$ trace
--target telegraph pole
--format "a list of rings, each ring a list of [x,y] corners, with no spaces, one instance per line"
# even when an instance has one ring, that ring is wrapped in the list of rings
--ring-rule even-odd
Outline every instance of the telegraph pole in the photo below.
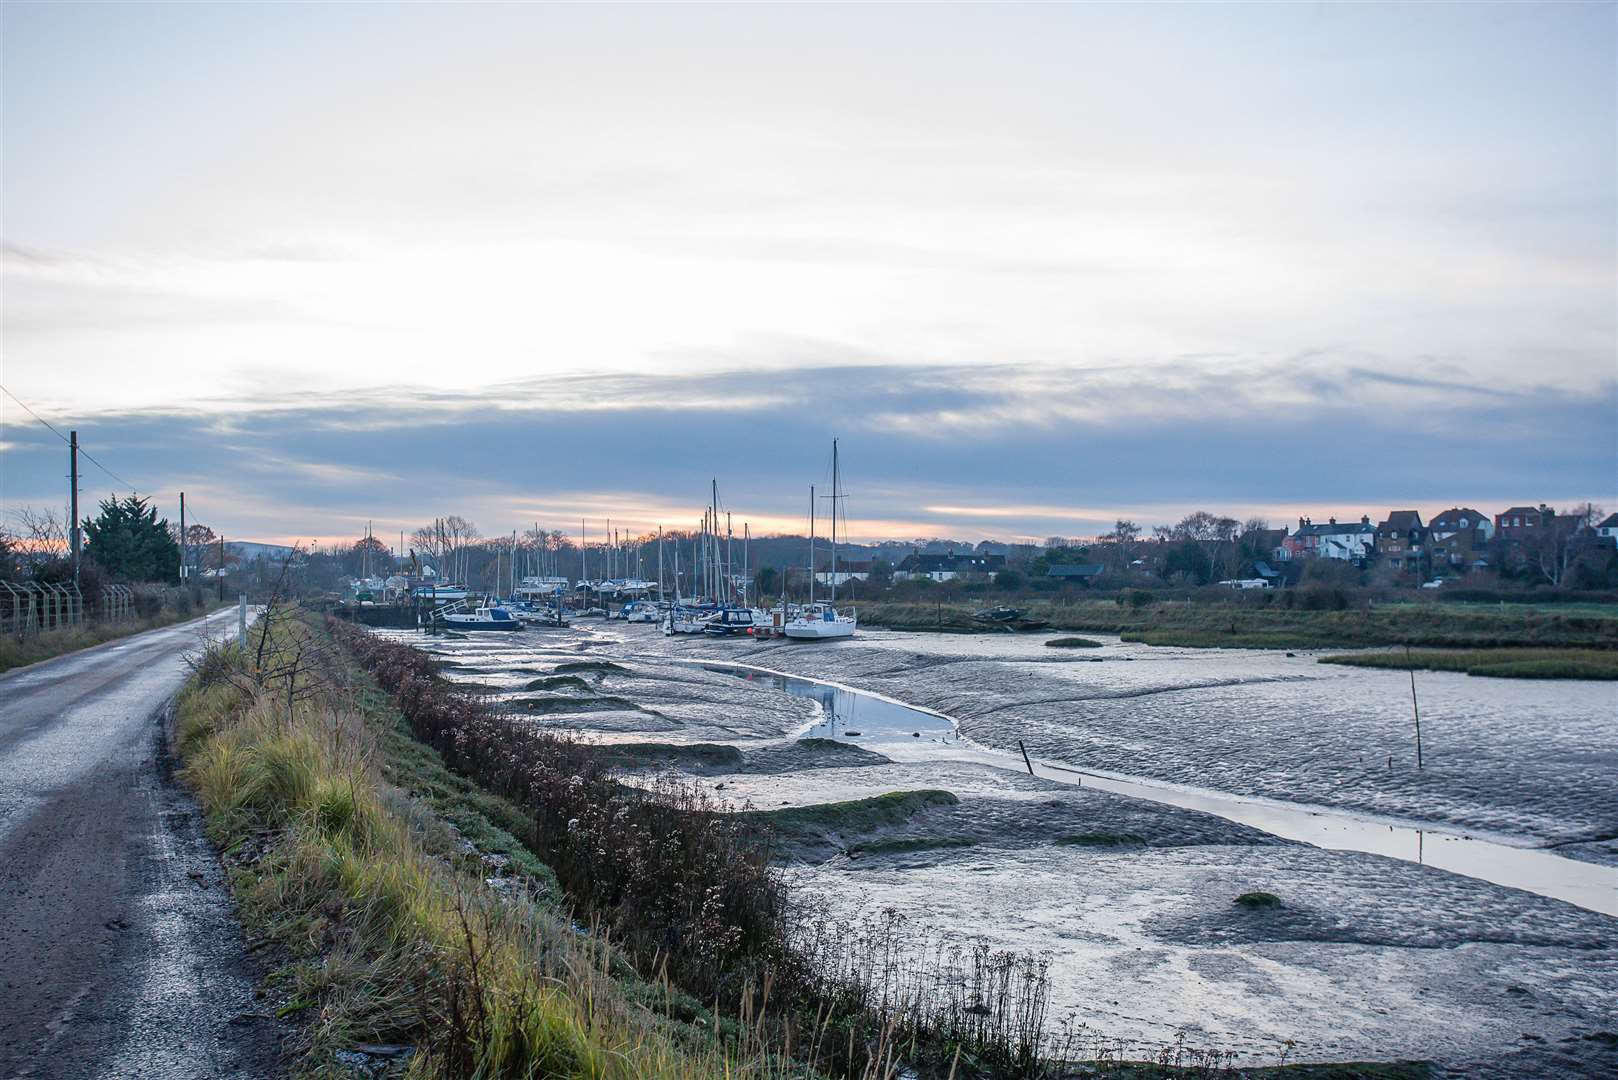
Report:
[[[70,433],[70,543],[75,586],[78,582],[81,556],[81,537],[79,520],[78,501],[79,491],[77,457],[78,451],[77,432],[73,429]]]
[[[180,576],[182,587],[187,586],[188,568],[188,537],[186,523],[185,493],[181,491],[180,496],[181,538]]]

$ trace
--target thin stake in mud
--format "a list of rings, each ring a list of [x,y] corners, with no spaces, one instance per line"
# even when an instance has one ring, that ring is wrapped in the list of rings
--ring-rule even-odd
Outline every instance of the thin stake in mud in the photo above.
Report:
[[[1031,776],[1035,775],[1030,759],[1022,740],[1018,740],[1018,745],[1026,764],[1028,771]]]
[[[1414,666],[1409,643],[1406,643],[1407,663],[1411,686],[1413,712],[1414,716],[1416,750],[1418,770],[1423,769],[1421,731],[1414,673]]]

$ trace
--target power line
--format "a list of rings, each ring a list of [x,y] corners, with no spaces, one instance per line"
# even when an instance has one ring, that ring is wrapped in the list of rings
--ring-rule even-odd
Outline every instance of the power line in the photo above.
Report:
[[[71,440],[33,410],[7,388],[0,384],[0,391],[2,391],[44,426],[64,442],[72,445]],[[78,445],[78,453],[93,463],[110,477],[129,488],[133,494],[138,491],[135,486],[105,466],[86,450],[81,441]]]

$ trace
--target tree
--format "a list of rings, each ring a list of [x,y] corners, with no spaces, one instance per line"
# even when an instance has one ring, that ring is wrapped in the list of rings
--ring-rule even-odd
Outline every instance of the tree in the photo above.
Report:
[[[1141,536],[1141,527],[1133,521],[1122,519],[1117,519],[1113,531],[1100,537],[1101,541],[1114,543],[1120,570],[1126,573],[1133,558],[1134,545]]]
[[[344,567],[350,576],[360,576],[368,571],[370,575],[386,577],[391,571],[393,561],[391,549],[381,541],[372,536],[355,541],[343,554]]]
[[[755,596],[761,598],[776,595],[779,589],[780,581],[780,575],[775,567],[763,566],[756,571],[754,576]]]
[[[1020,572],[1010,569],[1005,569],[997,572],[994,576],[994,583],[997,588],[1007,591],[1015,592],[1023,588],[1026,581]]]
[[[166,519],[160,520],[149,499],[131,495],[121,499],[111,496],[100,503],[98,517],[84,521],[85,553],[110,575],[132,581],[177,581],[180,552]]]
[[[1194,544],[1201,552],[1206,562],[1206,579],[1216,579],[1225,561],[1226,549],[1234,543],[1240,524],[1233,518],[1217,516],[1202,510],[1188,515],[1171,528],[1155,527],[1154,532],[1159,538]]]
[[[1530,531],[1524,542],[1525,553],[1553,587],[1561,586],[1568,573],[1591,538],[1588,530],[1590,525],[1599,518],[1599,510],[1589,502],[1559,514],[1547,515],[1540,527]]]

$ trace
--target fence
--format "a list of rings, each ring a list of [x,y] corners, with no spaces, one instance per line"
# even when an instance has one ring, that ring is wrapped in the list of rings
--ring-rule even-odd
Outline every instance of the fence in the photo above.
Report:
[[[34,582],[0,582],[0,633],[22,637],[48,630],[80,625],[91,615],[77,585],[50,584]],[[135,594],[127,586],[111,585],[102,589],[96,617],[104,621],[115,621],[133,618],[135,614]]]

